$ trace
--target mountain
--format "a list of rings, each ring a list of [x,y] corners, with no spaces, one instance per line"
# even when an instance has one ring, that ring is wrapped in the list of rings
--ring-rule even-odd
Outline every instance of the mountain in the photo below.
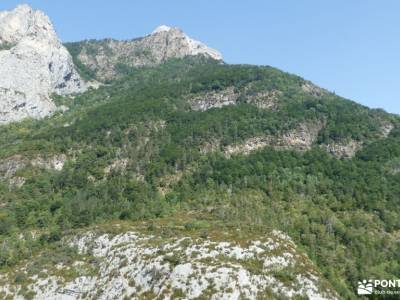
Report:
[[[163,25],[155,29],[151,34],[144,37],[126,41],[121,41],[109,39],[100,41],[92,40],[82,42],[65,44],[74,58],[75,63],[79,68],[82,75],[88,78],[94,78],[101,81],[112,80],[133,67],[152,66],[162,63],[171,58],[181,58],[189,56],[203,55],[215,60],[222,60],[222,55],[217,51],[208,47],[204,44],[189,37],[178,28],[173,28]]]
[[[96,79],[100,81],[116,79],[119,70],[126,68],[158,64],[170,58],[180,58],[190,55],[202,54],[217,60],[223,59],[219,52],[208,47],[202,43],[191,39],[178,28],[171,28],[164,25],[159,27],[151,34],[143,38],[130,41],[119,41],[113,40],[99,41],[87,41],[83,43],[66,45],[74,56],[75,66],[70,54],[61,43],[50,20],[43,12],[34,10],[27,5],[21,5],[12,11],[0,12],[0,63],[2,67],[0,71],[0,125],[28,118],[44,118],[65,107],[57,108],[50,96],[54,94],[64,95],[83,92],[87,87],[93,84],[84,82],[76,70],[77,69],[86,80]]]
[[[71,56],[56,36],[53,26],[47,16],[40,11],[36,11],[26,5],[20,5],[15,10],[0,12],[0,124],[21,120],[25,118],[41,118],[49,115],[58,110],[50,98],[51,93],[64,94],[83,92],[86,87],[75,70]]]
[[[77,94],[52,96],[53,105],[68,108],[48,118],[9,124],[0,127],[0,298],[23,299],[85,298],[108,299],[243,299],[356,299],[357,282],[366,279],[390,279],[399,277],[400,264],[398,235],[400,224],[400,117],[378,109],[370,109],[319,87],[301,77],[267,66],[233,65],[224,63],[210,52],[175,52],[181,47],[164,42],[182,31],[163,26],[147,37],[130,41],[84,41],[66,45],[78,71],[88,80],[98,82],[99,87]],[[149,52],[159,60],[146,60],[132,50],[146,44],[149,50],[155,40],[161,44]],[[173,53],[168,59],[159,53]]]

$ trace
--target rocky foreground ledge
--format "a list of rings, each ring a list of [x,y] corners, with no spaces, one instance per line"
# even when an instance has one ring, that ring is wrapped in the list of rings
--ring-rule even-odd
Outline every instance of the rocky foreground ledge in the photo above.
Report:
[[[72,247],[78,252],[73,260],[67,259],[54,265],[48,265],[43,269],[34,268],[34,259],[20,267],[18,275],[12,274],[3,274],[0,278],[0,298],[5,299],[279,299],[337,299],[336,295],[321,277],[307,257],[299,251],[289,237],[278,231],[273,231],[268,235],[256,240],[240,241],[229,238],[225,241],[193,236],[178,236],[168,238],[131,231],[115,235],[108,233],[98,233],[91,231],[67,238],[64,242],[65,248]],[[24,282],[18,284],[18,276],[25,276]]]

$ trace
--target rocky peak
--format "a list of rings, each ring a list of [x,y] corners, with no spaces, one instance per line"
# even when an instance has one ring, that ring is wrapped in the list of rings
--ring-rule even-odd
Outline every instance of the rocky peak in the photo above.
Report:
[[[162,63],[171,58],[181,58],[189,56],[203,55],[215,60],[222,60],[222,56],[218,51],[213,49],[202,43],[191,38],[183,32],[180,28],[161,25],[152,32],[144,37],[131,40],[121,41],[109,39],[98,41],[85,41],[66,45],[80,51],[73,51],[75,59],[92,72],[98,80],[105,81],[114,79],[121,75],[117,69],[122,66],[127,67],[153,66]]]
[[[172,57],[177,56],[197,55],[202,54],[210,57],[216,60],[222,60],[222,55],[216,50],[209,47],[203,43],[193,39],[186,35],[180,28],[176,27],[170,27],[165,25],[161,25],[154,30],[150,36],[146,37],[151,42],[161,42],[164,40],[166,44],[169,48],[165,49],[170,51]]]
[[[51,93],[66,94],[84,91],[84,85],[74,67],[71,56],[58,38],[50,20],[43,12],[33,9],[27,5],[21,5],[13,10],[0,12],[0,125],[26,118],[42,118],[54,112],[56,108],[50,97]]]
[[[0,44],[5,43],[13,44],[19,42],[23,37],[45,38],[49,36],[56,36],[52,25],[48,17],[42,12],[33,10],[29,5],[20,5],[10,12],[5,11],[0,13]]]

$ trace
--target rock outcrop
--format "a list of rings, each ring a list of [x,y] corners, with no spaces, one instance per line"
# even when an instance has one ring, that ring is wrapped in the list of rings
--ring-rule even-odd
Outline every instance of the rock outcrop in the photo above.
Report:
[[[168,238],[131,232],[122,233],[117,235],[88,233],[73,238],[69,245],[78,248],[81,255],[76,261],[62,263],[40,271],[40,275],[32,273],[29,264],[18,272],[29,277],[29,284],[23,287],[10,280],[7,276],[0,276],[0,295],[16,299],[24,299],[24,293],[34,299],[143,299],[299,299],[337,299],[337,295],[329,288],[307,256],[301,253],[289,237],[281,232],[274,230],[268,235],[256,240],[249,240],[242,243],[232,241],[204,239],[187,236]],[[76,275],[63,278],[62,273]]]
[[[220,108],[229,105],[234,105],[240,103],[245,103],[253,105],[261,109],[276,110],[278,109],[280,99],[282,92],[278,90],[266,90],[255,92],[252,89],[252,85],[250,84],[241,89],[238,89],[233,86],[228,87],[221,90],[203,92],[193,95],[188,95],[188,101],[192,110],[199,111],[205,111],[212,108]]]
[[[179,28],[173,28],[163,25],[153,31],[151,34],[144,37],[125,41],[121,41],[110,39],[98,41],[91,40],[67,45],[67,47],[78,47],[79,51],[76,54],[76,59],[95,74],[97,79],[102,80],[110,80],[118,77],[121,68],[128,67],[152,66],[162,63],[171,58],[181,58],[188,56],[203,55],[215,60],[222,60],[222,55],[217,51],[208,47],[204,44],[189,37]]]
[[[240,94],[235,92],[234,87],[229,87],[225,89],[220,91],[212,91],[200,94],[196,96],[189,100],[191,109],[198,111],[205,111],[212,108],[220,108],[227,105],[232,105],[236,104]]]
[[[62,154],[58,154],[47,158],[40,156],[30,159],[17,155],[12,156],[0,161],[0,182],[3,181],[7,182],[11,187],[15,187],[19,188],[26,182],[26,178],[19,176],[18,172],[28,167],[44,170],[51,171],[60,171],[62,170],[67,159],[66,155]]]
[[[278,90],[274,90],[270,91],[265,91],[245,96],[245,102],[254,105],[261,109],[263,109],[276,110],[279,106],[279,99],[282,94],[282,92]]]
[[[394,128],[394,124],[388,121],[381,121],[380,128],[381,134],[384,138],[388,137]]]
[[[346,142],[345,141],[321,145],[321,147],[331,154],[338,158],[343,158],[348,159],[354,157],[358,150],[359,151],[362,147],[362,142],[353,140],[350,140]]]
[[[311,82],[307,81],[306,82],[302,84],[301,88],[303,91],[304,92],[313,96],[314,97],[319,98],[328,93],[328,91],[317,86]]]
[[[225,146],[222,150],[227,158],[237,154],[249,155],[252,152],[267,147],[271,147],[277,150],[285,150],[306,151],[310,149],[317,139],[319,132],[323,126],[322,122],[310,122],[308,123],[301,123],[295,128],[286,132],[284,132],[279,135],[268,135],[252,137],[241,143],[238,143]],[[211,146],[208,142],[200,151],[204,154],[218,150],[220,147],[218,143]]]
[[[58,110],[49,96],[54,93],[65,94],[80,92],[85,89],[84,84],[75,70],[73,62],[69,53],[59,40],[51,22],[43,12],[35,10],[26,5],[21,5],[12,11],[0,12],[0,125],[28,118],[38,119],[49,115]]]

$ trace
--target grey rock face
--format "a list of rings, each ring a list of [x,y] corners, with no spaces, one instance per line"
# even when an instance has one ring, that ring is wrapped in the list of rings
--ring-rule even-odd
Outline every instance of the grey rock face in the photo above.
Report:
[[[192,55],[204,54],[216,60],[221,60],[222,56],[219,52],[198,41],[194,40],[189,37],[178,28],[173,28],[163,25],[154,30],[151,35],[143,39],[142,42],[144,46],[150,46],[151,50],[155,53],[158,60],[174,57],[182,57]]]
[[[59,154],[51,157],[46,157],[38,156],[32,159],[29,159],[20,155],[15,155],[2,160],[0,160],[0,181],[8,181],[9,185],[16,187],[21,187],[25,182],[26,178],[20,177],[17,173],[25,168],[30,167],[50,171],[60,171],[62,170],[67,159],[67,156],[63,154]]]
[[[223,150],[226,156],[229,157],[236,154],[242,154],[247,155],[251,153],[252,151],[264,148],[270,146],[277,150],[287,150],[306,151],[310,149],[317,139],[319,132],[322,128],[324,124],[317,122],[311,122],[307,123],[302,123],[297,126],[297,128],[276,136],[270,135],[260,136],[249,138],[245,142],[238,144],[227,145]]]
[[[278,90],[266,90],[258,92],[251,92],[251,83],[238,91],[233,85],[222,90],[205,92],[197,94],[194,96],[189,95],[188,101],[192,110],[201,111],[205,111],[212,108],[220,108],[227,105],[234,105],[238,103],[240,98],[242,98],[243,103],[247,103],[256,106],[261,109],[277,110],[279,106],[279,100],[282,94],[282,92]]]
[[[205,111],[212,108],[220,108],[227,105],[235,105],[240,95],[239,93],[235,93],[234,87],[229,87],[221,91],[214,91],[201,94],[197,96],[190,100],[191,108],[198,111]]]
[[[315,97],[319,98],[328,93],[327,91],[317,86],[310,82],[305,82],[301,87],[303,91]]]
[[[77,59],[84,65],[96,74],[97,79],[102,80],[107,80],[115,78],[118,74],[118,67],[125,66],[131,67],[150,66],[159,64],[171,58],[181,58],[188,56],[203,55],[216,60],[222,60],[222,55],[217,51],[198,41],[192,39],[178,28],[173,28],[163,25],[154,30],[151,34],[141,38],[125,41],[109,40],[95,41],[86,41],[79,44],[80,50]]]
[[[322,145],[322,147],[326,149],[327,152],[333,155],[338,158],[343,158],[348,159],[354,157],[358,150],[359,151],[362,147],[362,142],[353,140],[351,140],[347,142],[341,142],[333,143],[326,145]]]
[[[12,157],[11,157],[4,160],[0,161],[0,180],[13,178],[17,172],[18,171],[26,166],[26,162],[23,160],[21,156],[17,155]]]
[[[38,119],[49,115],[57,109],[50,98],[51,93],[63,94],[74,93],[83,91],[85,87],[74,67],[71,56],[59,40],[49,19],[43,12],[34,10],[26,5],[22,5],[11,11],[0,12],[0,125],[28,118]]]

